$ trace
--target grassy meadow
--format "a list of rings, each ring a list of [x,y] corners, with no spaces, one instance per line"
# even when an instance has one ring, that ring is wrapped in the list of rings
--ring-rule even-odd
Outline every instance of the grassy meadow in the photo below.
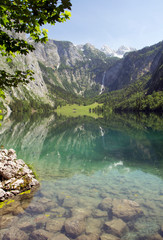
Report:
[[[93,103],[93,104],[85,106],[81,105],[80,106],[76,104],[70,105],[68,104],[64,106],[60,107],[57,108],[56,111],[58,115],[63,115],[69,117],[87,116],[91,117],[96,118],[102,117],[101,113],[99,116],[97,113],[93,112],[93,108],[94,109],[99,106],[101,106],[104,104]],[[91,112],[90,110],[91,108]]]

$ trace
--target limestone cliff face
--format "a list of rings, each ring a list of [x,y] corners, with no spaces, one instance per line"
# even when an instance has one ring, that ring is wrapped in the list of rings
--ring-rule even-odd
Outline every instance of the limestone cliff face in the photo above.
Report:
[[[41,99],[46,103],[53,105],[53,104],[48,97],[48,90],[45,82],[43,79],[42,73],[36,57],[34,53],[30,52],[27,56],[17,56],[14,60],[13,58],[13,62],[8,64],[5,62],[5,58],[2,57],[0,61],[2,63],[1,65],[1,69],[5,69],[8,72],[13,73],[15,69],[22,70],[30,69],[34,71],[34,75],[35,81],[32,81],[28,84],[24,86],[20,84],[19,83],[19,87],[6,90],[6,97],[5,104],[9,104],[15,98],[25,100],[33,99],[38,98],[36,99]]]
[[[92,96],[92,89],[95,95],[100,93],[101,86],[103,85],[106,92],[108,88],[110,91],[120,89],[134,82],[144,75],[149,74],[153,75],[157,69],[160,61],[161,53],[163,50],[163,41],[157,44],[149,47],[144,48],[141,50],[128,53],[123,59],[108,58],[104,53],[90,44],[87,44],[79,46],[75,46],[69,42],[64,42],[51,40],[45,45],[37,44],[35,54],[39,62],[47,68],[41,68],[46,83],[49,83],[55,86],[59,86],[70,92],[80,95],[87,96]],[[49,70],[52,73],[48,74]]]
[[[150,81],[148,82],[147,87],[149,87],[148,93],[150,94],[154,91],[163,91],[163,52],[162,52],[158,65],[156,69],[156,71],[154,71],[154,73]]]
[[[107,70],[106,75],[105,84],[109,87],[110,91],[120,89],[134,82],[140,78],[141,77],[148,73],[153,74],[156,70],[159,64],[160,59],[163,49],[163,42],[161,42],[157,44],[150,47],[147,47],[141,50],[129,53],[121,60],[117,62]]]
[[[69,92],[85,96],[87,95],[92,96],[91,93],[93,87],[96,94],[98,94],[100,90],[100,84],[102,84],[102,80],[103,72],[110,66],[118,59],[108,57],[102,52],[91,45],[90,44],[86,44],[81,47],[75,46],[70,42],[65,41],[61,41],[49,40],[48,44],[35,44],[35,55],[39,62],[42,72],[44,80],[48,87],[58,86],[64,89]]]
[[[16,89],[10,89],[7,93],[7,98],[5,102],[8,105],[14,98],[30,101],[34,99],[47,103],[54,107],[57,96],[56,87],[59,89],[63,89],[70,93],[87,97],[91,97],[100,94],[104,91],[111,91],[123,88],[139,79],[140,77],[150,73],[153,77],[152,84],[154,86],[155,79],[154,74],[156,73],[161,74],[158,66],[162,66],[161,59],[163,48],[163,41],[150,47],[147,47],[141,50],[128,53],[123,59],[108,57],[101,51],[90,44],[86,44],[81,46],[76,46],[67,41],[61,41],[49,40],[47,44],[40,44],[42,43],[35,44],[35,51],[30,53],[26,56],[19,56],[15,58],[11,64],[7,64],[3,58],[0,61],[1,65],[0,68],[10,72],[13,72],[16,68],[21,70],[30,69],[34,70],[35,73],[34,78],[36,79],[25,86],[20,86]]]

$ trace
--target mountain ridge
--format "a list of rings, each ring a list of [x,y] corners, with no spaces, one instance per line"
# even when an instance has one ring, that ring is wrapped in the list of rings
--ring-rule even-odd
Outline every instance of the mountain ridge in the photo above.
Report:
[[[33,43],[36,50],[26,56],[18,56],[11,65],[1,59],[1,67],[2,67],[12,72],[15,68],[24,69],[29,68],[35,70],[35,81],[30,83],[25,86],[20,86],[16,89],[11,89],[6,92],[6,97],[5,104],[7,105],[18,100],[25,102],[32,107],[36,108],[38,105],[33,102],[37,101],[43,104],[48,104],[53,108],[65,102],[82,101],[82,97],[93,97],[112,91],[122,89],[134,83],[144,76],[151,75],[146,85],[150,94],[153,90],[160,91],[159,87],[155,86],[155,80],[157,77],[157,86],[159,85],[162,80],[162,70],[160,68],[162,64],[163,41],[149,47],[146,47],[140,50],[127,53],[122,59],[114,57],[109,57],[103,52],[88,43],[81,46],[76,46],[72,43],[68,41],[58,41],[50,39],[47,44]]]

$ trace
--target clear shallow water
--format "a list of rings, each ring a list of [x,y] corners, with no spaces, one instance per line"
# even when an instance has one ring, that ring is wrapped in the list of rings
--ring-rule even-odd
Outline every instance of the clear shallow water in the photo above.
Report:
[[[37,172],[40,178],[41,186],[37,191],[30,195],[25,195],[6,206],[5,210],[1,210],[1,238],[5,237],[6,232],[22,231],[26,234],[23,239],[40,239],[36,237],[36,231],[40,229],[46,231],[42,234],[48,234],[49,239],[53,239],[61,233],[66,234],[70,240],[77,237],[66,233],[64,226],[64,221],[72,216],[74,209],[81,208],[89,213],[85,221],[87,226],[82,233],[88,237],[92,234],[96,234],[93,239],[98,239],[101,235],[105,233],[104,223],[116,217],[111,213],[101,211],[99,204],[107,197],[114,199],[125,199],[136,201],[140,206],[143,211],[143,215],[138,218],[127,221],[128,229],[121,237],[121,239],[147,239],[154,234],[160,232],[160,228],[163,223],[163,129],[161,125],[162,119],[155,116],[154,115],[148,118],[144,116],[138,118],[133,115],[128,116],[112,115],[107,121],[82,118],[70,120],[66,120],[52,116],[47,118],[21,122],[15,121],[10,121],[2,125],[0,140],[3,144],[5,148],[12,148],[16,149],[18,157],[33,165]],[[61,224],[57,228],[55,220]]]

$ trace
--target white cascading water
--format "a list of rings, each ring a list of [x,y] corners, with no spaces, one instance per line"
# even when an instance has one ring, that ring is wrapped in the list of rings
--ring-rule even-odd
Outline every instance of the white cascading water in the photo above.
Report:
[[[106,70],[103,74],[102,82],[100,91],[99,95],[102,94],[105,89],[104,82],[105,84],[105,80]]]

